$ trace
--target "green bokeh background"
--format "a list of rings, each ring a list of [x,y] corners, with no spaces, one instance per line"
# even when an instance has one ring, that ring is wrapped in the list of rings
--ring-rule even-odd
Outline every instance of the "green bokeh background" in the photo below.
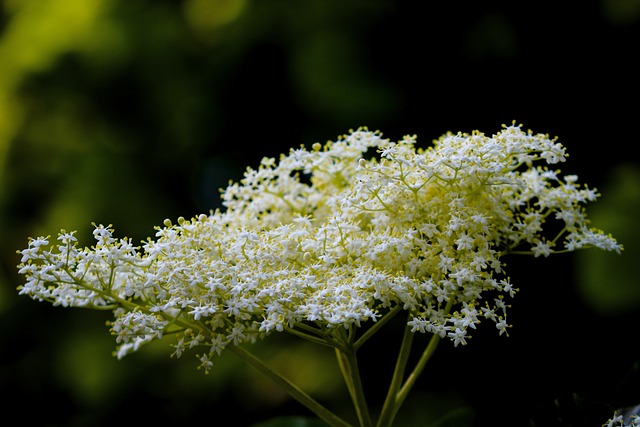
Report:
[[[601,191],[602,199],[589,208],[594,225],[614,234],[627,248],[621,256],[592,251],[549,258],[509,260],[511,279],[522,290],[512,305],[510,337],[499,337],[489,326],[478,331],[465,348],[443,343],[405,406],[399,426],[599,426],[611,409],[640,403],[638,387],[640,290],[639,273],[640,163],[637,158],[640,85],[637,62],[640,52],[640,0],[437,2],[374,0],[5,0],[0,3],[0,384],[2,413],[16,415],[24,425],[47,426],[166,425],[196,423],[248,426],[274,419],[268,426],[283,425],[282,416],[309,417],[309,413],[232,356],[223,354],[210,376],[198,371],[194,354],[171,360],[168,348],[160,343],[119,361],[110,356],[115,344],[105,325],[110,313],[56,308],[18,296],[17,251],[27,246],[27,237],[78,229],[81,241],[90,245],[91,222],[113,224],[117,234],[141,241],[166,218],[189,217],[219,207],[219,188],[241,178],[245,168],[297,146],[323,142],[363,125],[394,140],[413,133],[424,146],[445,132],[479,130],[491,134],[515,120],[526,128],[558,137],[570,154],[562,169]],[[347,396],[330,353],[282,336],[275,336],[253,349],[321,400],[351,418]],[[395,325],[362,352],[365,382],[374,407],[388,382],[399,325]],[[289,425],[313,425],[307,418],[293,418]]]

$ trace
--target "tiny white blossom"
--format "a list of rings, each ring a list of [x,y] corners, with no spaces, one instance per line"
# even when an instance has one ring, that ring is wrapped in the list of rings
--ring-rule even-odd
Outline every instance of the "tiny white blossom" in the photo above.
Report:
[[[466,329],[457,328],[452,332],[450,332],[447,334],[452,340],[453,338],[454,346],[457,346],[458,344],[462,344],[464,345],[467,343],[465,339],[466,333],[467,335]]]

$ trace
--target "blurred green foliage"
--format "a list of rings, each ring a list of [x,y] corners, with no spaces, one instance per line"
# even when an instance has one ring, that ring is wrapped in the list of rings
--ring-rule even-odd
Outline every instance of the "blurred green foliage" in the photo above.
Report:
[[[621,313],[632,313],[640,308],[640,264],[636,261],[640,259],[640,228],[637,223],[640,216],[640,169],[637,165],[622,163],[611,171],[601,191],[600,203],[594,205],[589,209],[589,214],[593,221],[615,235],[619,235],[624,248],[624,257],[593,251],[580,252],[577,258],[576,273],[583,296],[588,304],[603,315],[615,315]]]
[[[113,224],[118,234],[140,242],[165,218],[187,217],[219,207],[218,192],[228,181],[240,179],[245,167],[304,143],[324,142],[361,125],[376,129],[393,139],[416,133],[423,145],[447,131],[495,131],[515,119],[535,131],[557,135],[570,152],[567,170],[600,189],[604,196],[593,212],[594,224],[613,233],[628,247],[623,257],[586,253],[545,264],[515,261],[521,297],[514,305],[514,330],[506,341],[480,331],[465,349],[441,348],[408,404],[404,426],[431,419],[437,425],[479,425],[491,418],[493,426],[554,425],[553,420],[558,396],[575,392],[610,406],[637,403],[640,397],[627,383],[640,353],[636,338],[639,293],[637,265],[638,162],[630,157],[630,147],[636,146],[639,85],[635,62],[639,39],[640,0],[586,1],[577,5],[554,2],[422,2],[381,0],[137,0],[6,0],[0,4],[0,380],[4,410],[18,413],[30,425],[63,426],[190,422],[231,412],[239,426],[282,416],[310,415],[231,356],[223,354],[209,377],[197,370],[193,354],[172,361],[165,346],[152,346],[119,362],[110,355],[114,344],[104,324],[110,313],[63,310],[17,296],[16,264],[29,236],[56,234],[59,228],[78,229],[80,240],[90,245],[91,222]],[[255,348],[325,402],[346,411],[349,406],[331,355],[284,337],[275,337]],[[382,398],[394,355],[389,350],[397,341],[393,329],[371,348],[363,348],[372,398]],[[306,418],[288,418],[289,425],[315,425]],[[581,419],[568,408],[563,418]]]

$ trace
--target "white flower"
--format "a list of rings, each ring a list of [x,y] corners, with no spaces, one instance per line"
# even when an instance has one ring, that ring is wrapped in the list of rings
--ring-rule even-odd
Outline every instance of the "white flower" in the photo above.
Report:
[[[550,242],[539,240],[538,240],[532,248],[533,253],[535,257],[543,256],[548,257],[551,253],[551,246]]]
[[[466,330],[467,329],[455,328],[454,332],[450,332],[447,334],[452,340],[453,338],[454,346],[456,346],[459,344],[461,344],[465,345],[466,343],[465,337],[467,333]]]

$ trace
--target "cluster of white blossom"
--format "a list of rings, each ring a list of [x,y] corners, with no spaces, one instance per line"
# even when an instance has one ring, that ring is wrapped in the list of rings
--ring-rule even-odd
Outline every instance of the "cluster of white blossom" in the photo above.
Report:
[[[502,335],[507,329],[507,301],[517,291],[504,272],[504,255],[518,253],[541,256],[588,247],[620,252],[621,247],[612,237],[590,227],[583,205],[598,198],[595,190],[579,185],[575,176],[559,177],[559,172],[546,167],[565,160],[565,147],[545,135],[524,131],[512,124],[491,137],[481,133],[444,135],[427,148],[417,148],[415,136],[394,143],[363,127],[327,144],[292,150],[278,160],[265,157],[257,169],[248,168],[242,181],[230,185],[223,193],[224,209],[157,227],[156,237],[135,248],[128,239],[116,240],[111,227],[95,226],[96,246],[80,249],[73,234],[62,231],[55,246],[46,238],[31,239],[18,268],[27,279],[18,292],[57,305],[113,309],[115,318],[110,327],[119,344],[119,357],[149,341],[170,333],[176,336],[175,356],[192,347],[206,345],[208,350],[201,358],[204,367],[227,346],[251,342],[272,332],[304,328],[326,331],[369,325],[396,307],[409,312],[412,332],[438,334],[462,345],[482,319],[492,321]],[[554,236],[543,232],[551,221]]]
[[[607,421],[602,427],[640,427],[640,416],[634,414],[628,417],[619,414],[615,414],[612,418]]]

